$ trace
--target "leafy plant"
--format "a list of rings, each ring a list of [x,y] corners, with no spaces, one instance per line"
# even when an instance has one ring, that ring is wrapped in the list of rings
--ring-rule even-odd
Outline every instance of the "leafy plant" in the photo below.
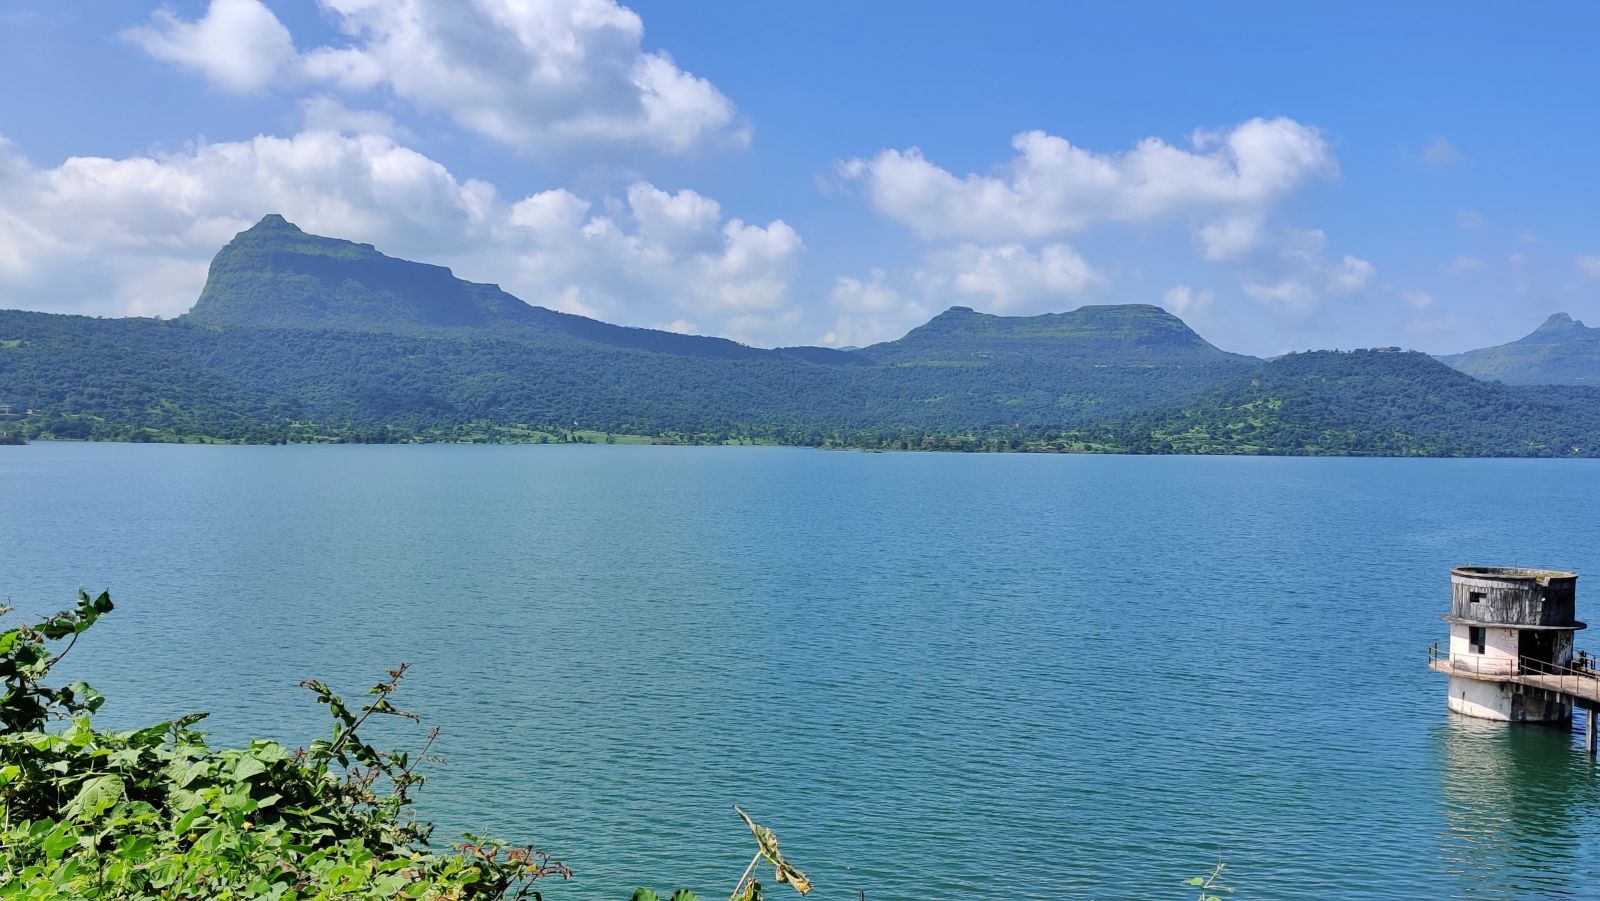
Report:
[[[253,741],[246,749],[212,749],[195,727],[203,713],[132,731],[97,731],[90,718],[104,698],[82,683],[51,689],[42,682],[82,633],[113,608],[109,596],[80,594],[76,609],[0,633],[0,677],[5,685],[0,720],[0,896],[30,899],[93,898],[447,899],[539,898],[533,886],[540,878],[572,876],[570,869],[542,849],[474,835],[445,852],[427,844],[431,827],[413,818],[411,793],[425,781],[419,769],[438,731],[416,753],[378,750],[364,739],[360,730],[373,716],[406,716],[391,702],[407,667],[399,667],[370,689],[365,703],[353,708],[321,682],[304,683],[332,713],[332,734],[296,751],[270,741]],[[64,639],[66,647],[53,653],[49,644]],[[46,731],[51,722],[65,722],[64,730]]]
[[[1208,875],[1192,877],[1185,881],[1185,885],[1198,889],[1197,901],[1224,901],[1222,893],[1229,895],[1234,893],[1236,889],[1221,885],[1222,872],[1226,869],[1226,864],[1220,859]]]
[[[762,884],[752,876],[757,865],[764,860],[774,867],[774,882],[791,884],[799,894],[806,895],[811,891],[812,883],[806,875],[787,860],[781,852],[778,839],[771,829],[756,823],[739,807],[735,806],[735,810],[754,834],[757,842],[757,852],[743,873],[729,901],[762,901]]]

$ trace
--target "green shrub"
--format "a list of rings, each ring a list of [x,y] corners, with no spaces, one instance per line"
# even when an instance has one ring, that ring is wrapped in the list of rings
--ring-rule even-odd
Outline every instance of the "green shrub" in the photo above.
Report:
[[[92,599],[81,591],[76,609],[0,633],[0,855],[0,896],[11,898],[330,899],[435,899],[538,898],[532,886],[541,878],[572,875],[562,863],[536,848],[473,835],[444,853],[427,845],[430,827],[412,817],[411,794],[425,779],[417,767],[428,760],[426,748],[414,754],[377,750],[362,739],[360,729],[374,716],[410,716],[391,703],[405,666],[371,688],[365,704],[352,708],[320,682],[304,683],[332,713],[332,733],[297,751],[269,741],[254,741],[245,749],[213,749],[195,727],[203,714],[129,731],[97,731],[90,717],[104,699],[82,682],[54,689],[42,682],[80,635],[113,607],[107,594]],[[50,644],[66,639],[66,648],[54,653]]]

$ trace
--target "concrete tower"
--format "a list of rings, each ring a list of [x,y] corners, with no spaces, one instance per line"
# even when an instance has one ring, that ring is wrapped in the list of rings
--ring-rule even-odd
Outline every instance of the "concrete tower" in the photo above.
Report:
[[[1573,698],[1561,692],[1545,691],[1528,684],[1530,676],[1572,672],[1575,632],[1586,627],[1575,619],[1575,572],[1501,567],[1460,566],[1452,570],[1452,611],[1442,618],[1451,625],[1448,658],[1436,662],[1436,668],[1449,674],[1449,709],[1468,716],[1507,721],[1559,721],[1571,718]]]

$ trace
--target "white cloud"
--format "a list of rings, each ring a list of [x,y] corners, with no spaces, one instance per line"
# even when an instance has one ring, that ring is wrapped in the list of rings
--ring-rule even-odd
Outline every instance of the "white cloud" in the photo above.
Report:
[[[1308,313],[1320,299],[1312,286],[1301,280],[1291,278],[1271,283],[1245,283],[1241,289],[1249,296],[1266,305],[1279,307],[1290,313]]]
[[[871,207],[933,245],[916,274],[924,297],[971,301],[996,313],[1061,309],[1063,301],[1107,280],[1060,238],[1110,224],[1138,225],[1188,222],[1205,260],[1231,262],[1246,271],[1249,295],[1294,310],[1308,309],[1325,295],[1355,291],[1371,277],[1371,264],[1352,256],[1335,262],[1324,259],[1322,233],[1267,228],[1273,207],[1312,181],[1338,175],[1334,151],[1316,128],[1285,118],[1255,118],[1223,131],[1195,130],[1185,148],[1151,137],[1120,153],[1097,153],[1037,130],[1018,134],[1011,143],[1017,154],[991,172],[958,175],[927,159],[919,149],[886,149],[871,157],[844,160],[834,170],[841,182],[859,189]],[[1188,301],[1203,306],[1198,294]]]
[[[847,276],[838,278],[829,295],[830,304],[839,312],[834,324],[819,340],[821,344],[832,346],[863,346],[896,338],[930,318],[931,311],[920,302],[906,297],[887,283],[886,273],[881,269],[873,268],[865,280]]]
[[[1480,213],[1470,210],[1459,210],[1456,215],[1457,223],[1459,227],[1465,230],[1475,230],[1484,227],[1487,223],[1486,218]]]
[[[199,74],[225,90],[244,93],[258,92],[272,86],[297,56],[289,30],[258,0],[212,0],[204,16],[193,22],[184,21],[167,7],[154,11],[149,24],[123,31],[123,37],[139,46],[151,56]]]
[[[1348,294],[1363,288],[1370,282],[1376,268],[1369,262],[1352,255],[1345,255],[1337,264],[1328,269],[1328,290],[1335,294]]]
[[[1169,312],[1181,318],[1201,314],[1209,310],[1214,297],[1213,293],[1210,289],[1195,290],[1186,285],[1177,285],[1163,293],[1160,305]]]
[[[1060,310],[1064,302],[1093,287],[1104,283],[1104,278],[1070,247],[1063,244],[1048,244],[1035,251],[1018,244],[988,246],[967,243],[929,253],[917,275],[927,295],[974,302],[990,313],[1031,313]]]
[[[1459,255],[1452,260],[1447,268],[1450,273],[1457,275],[1484,270],[1487,264],[1482,259],[1464,255]]]
[[[865,279],[847,276],[838,278],[828,297],[838,314],[833,326],[818,339],[823,345],[864,345],[895,338],[930,318],[934,309],[956,304],[973,306],[986,312],[1007,315],[1027,315],[1076,308],[1083,294],[1104,286],[1106,279],[1067,244],[1053,243],[1034,249],[1019,244],[985,245],[963,243],[926,251],[919,263],[894,277],[875,267]]]
[[[693,191],[685,190],[670,194],[646,183],[640,182],[631,186],[628,192],[628,202],[642,235],[661,246],[676,249],[704,249],[716,241],[721,214],[720,206],[716,202]]]
[[[733,104],[710,83],[678,68],[667,54],[642,50],[643,22],[633,11],[607,0],[321,0],[349,38],[348,45],[316,49],[307,55],[307,71],[354,90],[383,87],[422,110],[441,113],[470,129],[526,152],[539,153],[558,147],[594,144],[640,145],[669,153],[686,153],[713,142],[741,146],[748,142],[748,130],[738,122]]]
[[[1254,273],[1245,280],[1242,289],[1246,295],[1268,306],[1296,316],[1305,314],[1316,308],[1326,297],[1349,295],[1368,287],[1377,269],[1368,261],[1350,254],[1334,261],[1325,255],[1326,235],[1320,230],[1285,229],[1269,255],[1264,255],[1257,260]]]
[[[507,288],[530,302],[624,324],[655,325],[672,312],[691,314],[669,322],[671,328],[698,329],[758,345],[793,342],[801,314],[792,299],[792,286],[804,247],[800,236],[780,219],[761,226],[734,219],[721,222],[717,202],[689,190],[670,194],[642,181],[631,186],[613,213],[595,212],[595,205],[563,189],[540,192],[509,206],[494,245],[484,252],[472,271],[497,272]]]
[[[378,134],[401,140],[410,140],[414,138],[409,130],[397,124],[391,116],[381,111],[350,109],[336,97],[320,94],[303,99],[299,105],[305,129],[335,131],[353,134]]]
[[[163,8],[148,23],[125,34],[152,56],[197,73],[229,91],[258,91],[275,84],[298,91],[312,84],[353,94],[385,90],[425,113],[435,113],[531,156],[593,147],[623,147],[680,155],[712,146],[743,148],[751,134],[730,100],[706,80],[680,69],[666,52],[643,50],[644,23],[635,12],[609,0],[318,0],[344,34],[343,43],[297,52],[289,30],[258,0],[212,0],[204,15],[192,23]]]
[[[1600,280],[1600,253],[1590,255],[1580,255],[1574,258],[1574,266],[1583,274],[1593,279]]]
[[[753,225],[734,219],[723,225],[721,246],[717,252],[696,254],[693,258],[693,277],[688,288],[697,308],[745,314],[778,310],[787,303],[789,284],[804,244],[797,233],[780,219],[764,227]]]
[[[1421,153],[1421,159],[1428,167],[1437,169],[1447,167],[1458,159],[1460,155],[1458,151],[1450,141],[1442,136],[1438,136],[1429,141]]]
[[[1074,233],[1105,222],[1145,223],[1192,215],[1213,224],[1200,235],[1210,252],[1235,252],[1252,221],[1277,201],[1313,179],[1335,175],[1338,167],[1331,149],[1316,128],[1283,118],[1269,120],[1256,118],[1223,133],[1198,132],[1190,138],[1190,151],[1151,137],[1122,153],[1100,154],[1077,147],[1066,140],[1037,130],[1016,135],[1012,143],[1017,155],[991,175],[972,173],[959,177],[926,159],[919,149],[886,149],[871,159],[850,159],[837,166],[843,179],[859,183],[872,207],[926,239],[996,244],[1037,241]]]
[[[1428,310],[1436,304],[1436,298],[1429,292],[1417,290],[1402,290],[1398,294],[1404,302],[1415,310],[1422,311]]]
[[[718,204],[689,190],[671,194],[643,182],[633,185],[613,215],[597,214],[591,202],[559,188],[507,203],[488,182],[456,178],[443,165],[382,135],[309,130],[290,137],[195,145],[180,153],[120,159],[74,157],[51,169],[35,167],[0,138],[0,286],[11,306],[60,312],[173,315],[188,309],[199,292],[210,256],[236,233],[268,212],[279,212],[308,231],[372,243],[394,255],[451,265],[464,277],[496,282],[531,302],[639,326],[682,316],[718,333],[752,342],[792,341],[800,315],[789,296],[803,242],[781,219],[762,226],[722,217]]]
[[[1256,214],[1246,214],[1226,217],[1203,226],[1197,232],[1205,259],[1215,261],[1237,258],[1254,249],[1261,243],[1262,217]]]

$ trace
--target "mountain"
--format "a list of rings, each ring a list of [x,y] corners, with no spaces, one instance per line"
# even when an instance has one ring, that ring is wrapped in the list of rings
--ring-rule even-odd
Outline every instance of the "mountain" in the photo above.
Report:
[[[866,347],[858,352],[899,377],[879,390],[892,390],[901,382],[916,386],[927,395],[926,405],[965,406],[963,417],[975,427],[1045,428],[1075,425],[1193,399],[1260,363],[1257,359],[1224,352],[1205,341],[1177,317],[1154,305],[1086,306],[1071,312],[1025,317],[1008,317],[981,313],[966,307],[952,307],[899,339]],[[915,398],[903,397],[904,405],[915,406]]]
[[[308,234],[276,213],[268,215],[224,246],[213,259],[198,303],[183,317],[192,322],[226,326],[329,329],[414,334],[472,330],[508,337],[575,340],[615,347],[706,357],[735,358],[802,356],[814,362],[857,363],[826,348],[794,348],[768,352],[725,339],[619,326],[528,304],[497,286],[460,280],[448,268],[389,257],[370,245]]]
[[[270,214],[229,242],[214,256],[202,294],[187,316],[192,321],[220,325],[403,331],[421,327],[484,327],[499,323],[534,323],[538,318],[534,308],[492,285],[480,285],[456,279],[448,268],[387,257],[370,245],[307,234],[278,214]]]
[[[807,347],[764,350],[721,339],[622,327],[529,305],[497,288],[458,279],[447,269],[385,256],[370,246],[310,235],[271,215],[221,249],[194,310],[177,320],[107,319],[0,310],[0,403],[39,412],[4,424],[7,435],[135,440],[313,441],[560,440],[605,433],[652,436],[660,440],[764,440],[790,444],[977,450],[1009,449],[1208,453],[1600,456],[1600,387],[1507,385],[1482,382],[1421,354],[1376,351],[1294,354],[1266,361],[1222,351],[1161,308],[1139,304],[1088,307],[1045,316],[1003,317],[953,307],[899,339],[852,351]],[[1559,345],[1592,331],[1553,319],[1538,341]]]
[[[1381,350],[1296,352],[1269,361],[1184,408],[1154,410],[1117,424],[1124,444],[1141,450],[1163,452],[1418,456],[1600,456],[1600,389],[1553,386],[1515,386],[1479,381],[1419,352]]]
[[[981,313],[962,306],[952,307],[898,340],[873,345],[861,351],[876,360],[891,363],[930,362],[1039,361],[1054,365],[1131,366],[1175,366],[1220,363],[1242,364],[1259,362],[1254,358],[1224,352],[1204,340],[1177,317],[1158,306],[1139,304],[1086,306],[1070,312],[1024,317],[1006,317]]]
[[[1551,316],[1532,333],[1516,341],[1493,347],[1478,349],[1440,359],[1457,369],[1476,378],[1520,385],[1600,385],[1600,328],[1590,328],[1562,312]]]

